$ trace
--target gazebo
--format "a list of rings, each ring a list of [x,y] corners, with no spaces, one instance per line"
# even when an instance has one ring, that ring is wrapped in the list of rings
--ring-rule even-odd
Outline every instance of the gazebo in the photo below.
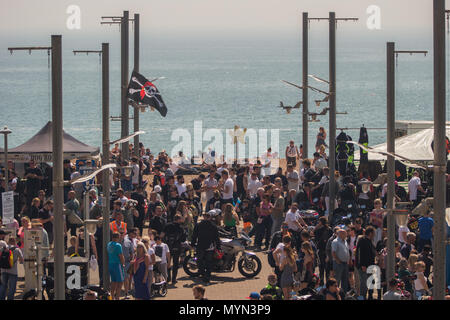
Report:
[[[44,162],[52,162],[52,123],[50,120],[40,131],[24,143],[14,148],[8,149],[8,159],[17,162],[27,162],[31,160],[34,160],[39,163]],[[99,155],[99,147],[94,147],[87,145],[68,134],[63,129],[63,155],[64,159],[91,159]],[[0,149],[1,153],[4,149]]]

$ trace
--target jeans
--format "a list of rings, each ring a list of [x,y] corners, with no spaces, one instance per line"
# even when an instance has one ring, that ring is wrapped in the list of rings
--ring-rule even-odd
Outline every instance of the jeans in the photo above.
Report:
[[[283,223],[284,219],[283,217],[278,217],[274,218],[272,217],[273,222],[271,232],[271,234],[272,236],[275,232],[280,231],[282,223]]]
[[[324,283],[326,282],[325,279],[328,279],[330,275],[330,269],[327,263],[326,262],[326,252],[322,251],[318,251],[319,263],[319,277],[322,284],[322,282]]]
[[[335,278],[339,287],[346,293],[348,290],[348,282],[349,270],[348,265],[347,263],[343,263],[339,264],[335,261],[333,261],[333,269],[335,274]]]
[[[14,296],[16,291],[16,287],[18,276],[16,275],[3,272],[1,275],[0,296],[0,300],[5,300],[6,297],[9,300],[14,300]]]
[[[173,282],[177,280],[177,276],[179,267],[180,253],[181,250],[176,250],[179,248],[173,249],[175,248],[171,248],[170,250],[172,262],[172,266],[171,267],[168,271],[168,276],[167,280],[168,282],[171,281]]]
[[[265,238],[265,244],[268,248],[270,245],[270,241],[272,226],[272,220],[271,216],[264,216],[261,224],[256,224],[256,229],[255,244],[258,248],[259,247],[263,244],[262,243],[263,238]]]
[[[368,276],[367,272],[364,272],[361,268],[357,268],[358,273],[360,282],[360,296],[363,296],[365,300],[367,292],[368,289],[367,286],[367,282]]]
[[[203,250],[199,250],[197,253],[198,263],[198,269],[200,273],[205,279],[206,281],[210,281],[211,273],[213,265],[213,257],[214,251],[210,250],[210,251]]]

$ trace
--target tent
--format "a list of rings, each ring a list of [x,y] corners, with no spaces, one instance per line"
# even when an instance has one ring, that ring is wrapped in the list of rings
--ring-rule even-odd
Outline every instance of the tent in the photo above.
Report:
[[[434,139],[434,128],[430,128],[415,133],[413,134],[400,137],[395,140],[395,154],[399,155],[414,161],[434,161],[434,153],[432,148],[432,144]],[[378,161],[387,160],[386,156],[377,153],[369,152],[368,159]],[[375,151],[387,151],[387,143],[383,143],[372,147]],[[446,126],[446,136],[450,138],[450,126]],[[355,158],[359,159],[359,154],[355,154]]]
[[[52,162],[52,123],[50,120],[37,134],[21,145],[8,150],[8,159],[18,162],[27,162],[32,159],[38,162]],[[89,159],[99,154],[99,148],[90,146],[83,143],[63,131],[63,155],[64,159]]]

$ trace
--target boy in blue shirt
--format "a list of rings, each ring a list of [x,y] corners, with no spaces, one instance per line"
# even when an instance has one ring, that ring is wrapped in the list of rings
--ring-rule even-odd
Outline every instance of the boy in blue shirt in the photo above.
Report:
[[[119,243],[120,239],[120,235],[117,231],[112,234],[112,241],[108,243],[107,248],[109,267],[109,271],[111,279],[111,294],[114,300],[119,300],[120,292],[123,283],[125,278],[125,274],[124,270],[125,260],[123,254],[122,245]]]
[[[430,211],[427,211],[424,215],[423,217],[419,218],[418,223],[419,232],[420,232],[417,248],[419,253],[422,252],[424,245],[432,245],[431,241],[433,233],[434,220],[430,217]]]

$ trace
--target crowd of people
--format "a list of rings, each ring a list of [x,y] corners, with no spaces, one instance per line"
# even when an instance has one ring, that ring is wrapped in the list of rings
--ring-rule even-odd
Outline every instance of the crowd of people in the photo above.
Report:
[[[387,299],[416,299],[430,294],[431,287],[433,218],[429,211],[409,225],[396,229],[396,278],[386,280],[386,184],[374,187],[367,172],[330,173],[324,142],[326,137],[325,130],[320,130],[313,160],[303,159],[302,150],[291,141],[286,150],[287,170],[280,167],[272,174],[261,161],[228,164],[205,161],[198,165],[181,153],[172,159],[164,150],[155,155],[141,143],[136,157],[130,143],[130,159],[124,159],[118,144],[111,150],[111,159],[121,167],[111,171],[110,179],[111,189],[110,242],[106,248],[102,247],[103,229],[99,223],[95,234],[89,234],[89,251],[85,244],[84,227],[77,222],[85,216],[102,221],[101,190],[96,184],[77,183],[64,187],[65,209],[65,243],[67,256],[85,256],[88,250],[98,265],[99,278],[102,286],[103,255],[107,254],[113,299],[127,298],[132,294],[135,299],[147,300],[153,297],[152,285],[161,281],[176,285],[185,241],[195,244],[199,253],[199,267],[204,283],[210,282],[212,253],[220,249],[219,231],[235,237],[241,230],[254,239],[252,249],[258,252],[267,252],[268,263],[272,269],[268,278],[268,285],[259,292],[252,292],[253,299],[293,299],[307,295],[330,300],[339,300],[351,297],[362,299]],[[24,229],[41,228],[44,234],[44,243],[51,248],[54,240],[51,171],[47,166],[30,161],[22,178],[16,174],[13,163],[9,162],[9,181],[2,181],[0,194],[8,183],[8,189],[14,191],[15,211],[14,222],[4,226],[9,230],[14,230],[16,237],[10,235],[8,243],[2,241],[8,233],[0,229],[0,246],[12,250],[13,268],[1,268],[0,299],[13,299],[17,281],[17,264],[23,262]],[[396,197],[407,198],[417,205],[424,190],[420,181],[420,174],[417,170],[409,183],[408,193],[396,183]],[[72,180],[81,176],[85,167],[90,162],[64,160],[64,180]],[[329,211],[329,174],[335,174],[337,195],[334,213]],[[379,270],[380,281],[372,286],[366,281],[375,270]],[[204,287],[193,288],[196,299],[204,298]],[[341,211],[350,212],[350,217],[335,220]],[[355,211],[362,203],[365,209],[362,214]],[[211,211],[220,212],[211,223]],[[186,184],[186,174],[195,176]],[[45,259],[53,254],[50,250],[44,254]],[[362,187],[369,181],[370,188]]]

